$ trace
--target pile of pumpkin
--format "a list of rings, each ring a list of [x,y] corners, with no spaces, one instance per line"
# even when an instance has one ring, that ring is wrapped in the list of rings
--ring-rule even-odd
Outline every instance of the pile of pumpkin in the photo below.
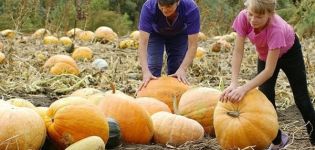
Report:
[[[111,90],[105,92],[92,88],[85,88],[75,91],[70,95],[55,101],[48,107],[36,107],[28,101],[19,99],[13,99],[6,101],[0,101],[0,149],[40,149],[43,145],[45,139],[50,141],[59,149],[76,150],[82,150],[84,149],[95,150],[118,147],[121,143],[136,144],[149,144],[152,142],[160,144],[169,144],[175,146],[181,145],[188,141],[193,141],[203,138],[205,134],[215,137],[222,148],[223,149],[240,149],[251,146],[255,149],[263,149],[267,147],[276,136],[278,128],[277,115],[272,105],[262,93],[255,89],[249,92],[241,102],[237,103],[223,103],[217,100],[221,92],[213,88],[203,87],[190,87],[180,82],[176,78],[168,77],[160,77],[159,79],[150,81],[147,87],[139,91],[136,98],[127,95],[122,92],[117,90],[113,85]]]

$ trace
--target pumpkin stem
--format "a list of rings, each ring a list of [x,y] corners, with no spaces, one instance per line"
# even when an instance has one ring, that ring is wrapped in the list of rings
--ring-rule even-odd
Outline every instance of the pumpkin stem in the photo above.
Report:
[[[236,118],[240,116],[240,112],[238,111],[231,111],[226,113],[228,114],[228,115],[232,117]]]
[[[116,90],[115,86],[113,82],[110,82],[110,86],[112,90],[113,94],[115,94]]]

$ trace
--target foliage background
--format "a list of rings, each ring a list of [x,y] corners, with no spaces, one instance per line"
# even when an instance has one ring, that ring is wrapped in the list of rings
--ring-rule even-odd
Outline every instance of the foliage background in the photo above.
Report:
[[[103,25],[111,27],[120,35],[124,35],[136,29],[141,8],[145,0],[0,0],[0,30],[9,29],[15,29],[24,32],[32,32],[39,28],[44,27],[52,31],[66,31],[76,26],[82,29],[94,31],[98,27]],[[240,10],[244,8],[243,4],[245,0],[196,0],[201,10],[202,26],[201,24],[202,31],[209,35],[221,35],[231,31],[230,26],[234,18]],[[315,0],[278,0],[278,13],[286,20],[295,27],[295,29],[300,36],[307,37],[312,36],[315,31]]]

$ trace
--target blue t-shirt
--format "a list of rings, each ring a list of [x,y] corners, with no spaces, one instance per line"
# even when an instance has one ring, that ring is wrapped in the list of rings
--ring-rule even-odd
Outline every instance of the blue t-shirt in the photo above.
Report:
[[[177,8],[176,11],[178,15],[177,19],[175,19],[171,26],[167,21],[166,17],[163,14],[158,7],[158,3],[157,0],[147,0],[143,5],[142,7],[138,29],[149,33],[158,33],[164,35],[174,35],[182,33],[184,34],[188,34],[189,35],[198,33],[200,30],[200,16],[199,9],[194,0],[180,0]]]

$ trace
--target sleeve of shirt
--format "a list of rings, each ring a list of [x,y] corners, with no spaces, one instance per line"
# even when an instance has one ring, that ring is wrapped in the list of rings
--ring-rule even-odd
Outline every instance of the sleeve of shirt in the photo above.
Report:
[[[147,6],[145,5],[144,4],[141,10],[139,22],[138,29],[146,32],[151,33],[153,30],[152,25],[153,21],[153,17],[151,12],[149,11]]]
[[[286,44],[285,37],[284,33],[280,30],[274,30],[268,35],[267,42],[269,50],[272,50],[285,47],[287,46]]]
[[[247,18],[247,16],[245,15],[247,15],[245,10],[241,11],[235,19],[232,26],[233,30],[240,35],[245,37],[248,33],[249,25]]]
[[[187,14],[187,34],[189,35],[199,33],[200,29],[200,13],[198,8],[195,8],[194,10]]]

